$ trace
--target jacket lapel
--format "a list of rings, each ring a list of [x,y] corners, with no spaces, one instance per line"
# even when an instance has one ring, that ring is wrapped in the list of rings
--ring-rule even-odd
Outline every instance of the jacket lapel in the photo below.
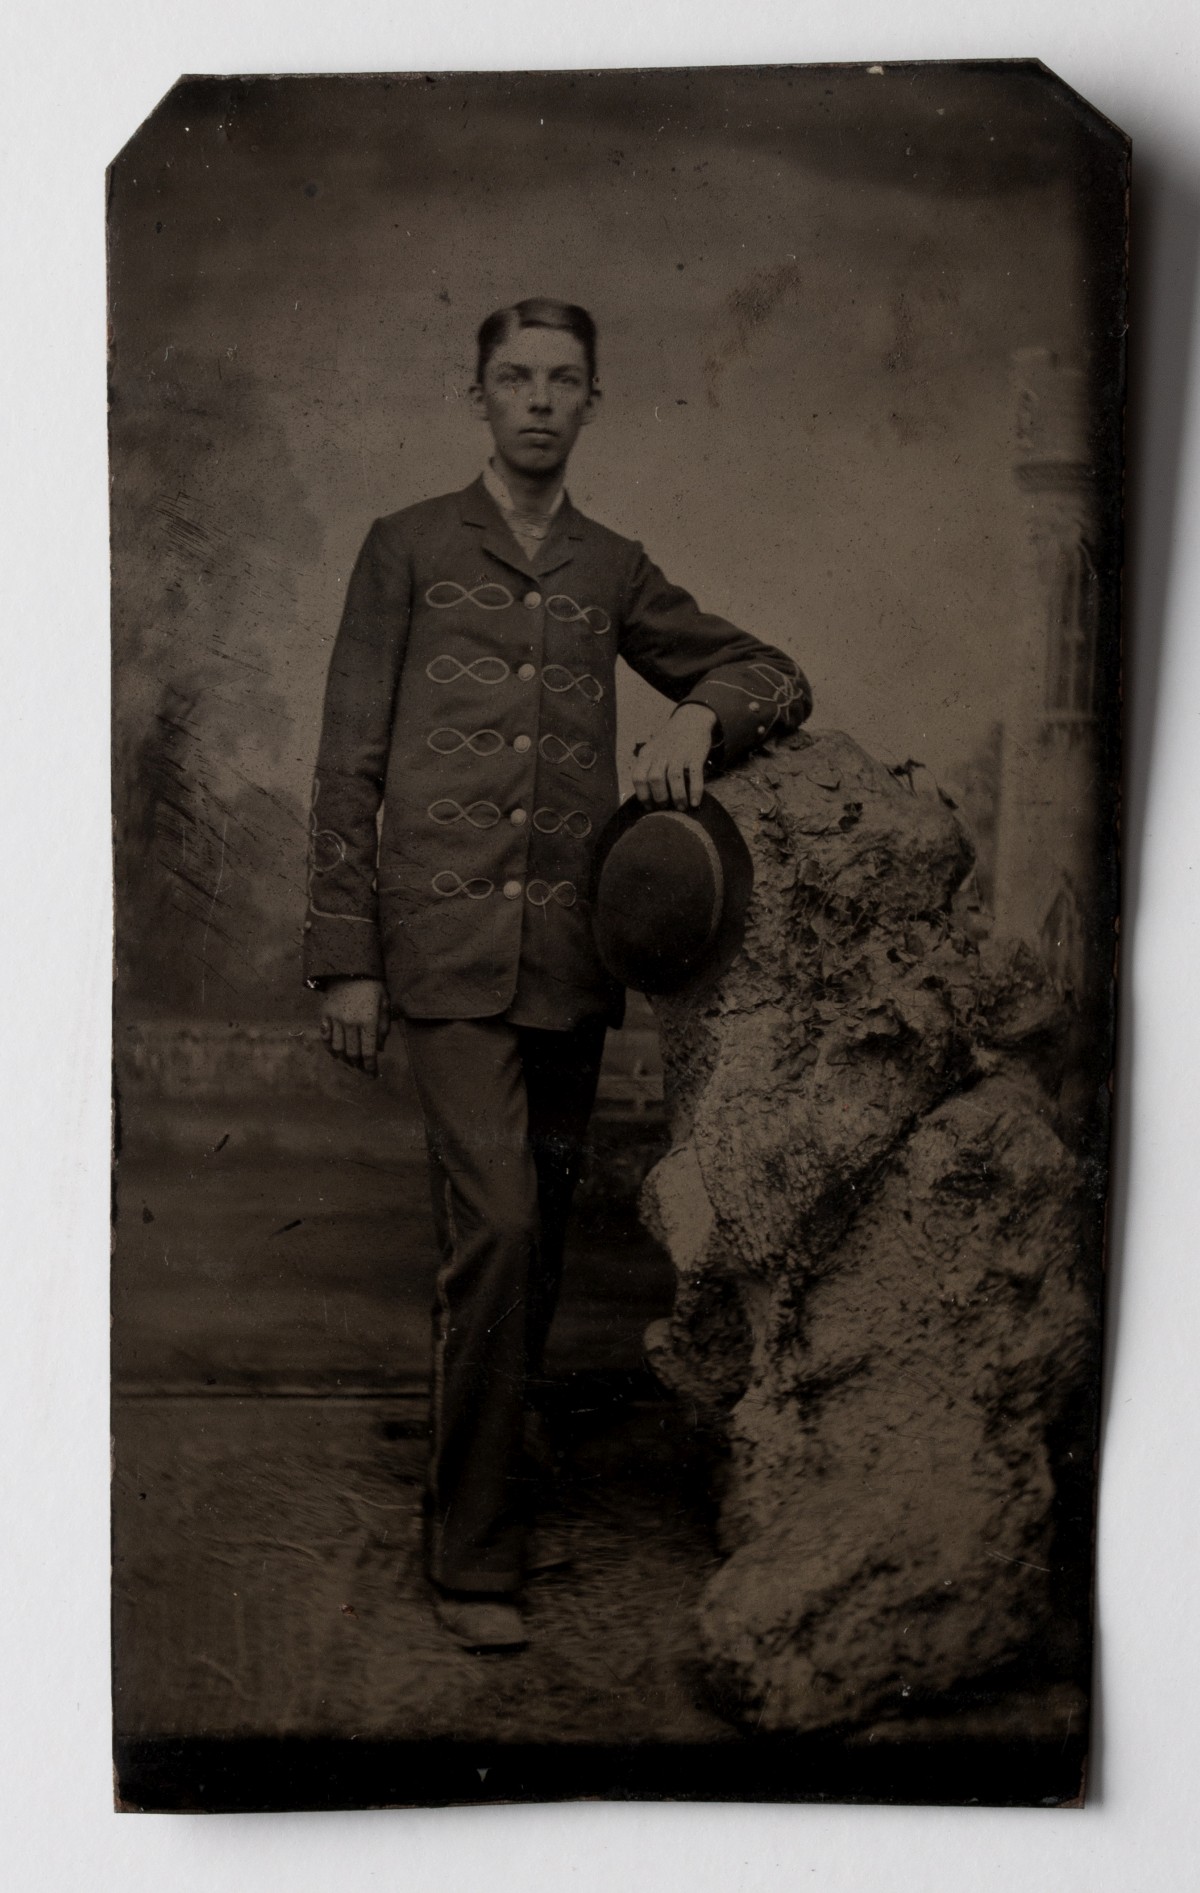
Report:
[[[582,540],[584,523],[581,515],[576,512],[568,496],[564,493],[563,502],[551,525],[550,531],[538,552],[535,565],[538,576],[548,575],[569,564],[575,556],[578,544]]]
[[[504,518],[480,478],[462,494],[462,517],[465,524],[481,530],[483,550],[529,580],[535,580],[559,569],[570,562],[583,535],[583,521],[565,494],[547,537],[532,559],[528,557],[513,536]]]

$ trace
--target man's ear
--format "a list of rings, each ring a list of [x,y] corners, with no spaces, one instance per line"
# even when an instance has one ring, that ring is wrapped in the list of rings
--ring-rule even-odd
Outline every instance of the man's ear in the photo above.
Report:
[[[589,393],[588,399],[581,416],[581,426],[587,425],[595,418],[602,399],[602,390],[598,385],[594,385]]]
[[[469,398],[472,412],[477,419],[487,421],[486,402],[482,385],[475,381],[469,388]]]

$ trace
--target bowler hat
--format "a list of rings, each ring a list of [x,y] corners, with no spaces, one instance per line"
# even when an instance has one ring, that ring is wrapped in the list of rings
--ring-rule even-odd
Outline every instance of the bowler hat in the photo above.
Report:
[[[721,804],[706,793],[697,809],[646,808],[634,798],[622,804],[597,841],[592,878],[591,909],[596,948],[607,970],[624,984],[651,995],[676,992],[701,979],[714,979],[729,966],[741,945],[754,875],[749,850],[732,818]]]

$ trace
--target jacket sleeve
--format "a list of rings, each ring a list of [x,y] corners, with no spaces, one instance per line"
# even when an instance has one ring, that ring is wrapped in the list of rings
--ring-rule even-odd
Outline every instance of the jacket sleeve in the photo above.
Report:
[[[689,701],[703,704],[716,714],[720,730],[713,752],[723,766],[731,766],[770,736],[783,734],[800,726],[812,709],[809,683],[792,659],[719,617],[702,611],[687,592],[669,582],[640,547],[622,613],[621,654],[640,675],[678,704]]]
[[[378,811],[382,802],[392,728],[394,701],[407,640],[410,614],[411,566],[407,553],[383,522],[374,522],[353,569],[329,668],[310,816],[307,915],[304,928],[304,975],[314,987],[331,977],[384,977],[376,889]]]

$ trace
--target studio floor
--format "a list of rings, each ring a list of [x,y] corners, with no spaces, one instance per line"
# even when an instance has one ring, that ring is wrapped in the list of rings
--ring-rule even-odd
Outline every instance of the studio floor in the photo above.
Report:
[[[397,1161],[248,1154],[244,1139],[143,1152],[121,1160],[114,1300],[116,1726],[126,1735],[319,1735],[543,1741],[714,1741],[734,1732],[704,1705],[693,1661],[691,1605],[714,1561],[707,1466],[685,1413],[657,1394],[642,1364],[642,1331],[671,1305],[670,1270],[628,1210],[592,1206],[575,1227],[549,1365],[557,1390],[558,1473],[540,1482],[536,1560],[547,1567],[529,1583],[530,1648],[518,1656],[482,1658],[458,1651],[434,1622],[420,1565],[421,1501],[426,1445],[428,1322],[434,1261],[423,1158],[415,1148]]]
[[[431,1616],[420,1556],[425,1409],[419,1398],[139,1397],[119,1403],[117,1427],[116,1715],[123,1734],[347,1736],[409,1740],[678,1742],[721,1739],[733,1730],[702,1707],[692,1664],[691,1606],[713,1556],[677,1415],[665,1406],[620,1399],[568,1416],[572,1462],[543,1507],[534,1550],[549,1567],[528,1585],[529,1648],[512,1656],[471,1656],[450,1643]]]
[[[932,1715],[892,1718],[840,1738],[786,1743],[774,1761],[715,1700],[697,1661],[694,1603],[719,1560],[712,1511],[718,1465],[687,1407],[662,1395],[643,1364],[644,1328],[671,1308],[671,1268],[635,1220],[629,1166],[643,1134],[609,1143],[604,1187],[582,1191],[549,1358],[557,1469],[539,1480],[525,1652],[485,1657],[461,1652],[435,1624],[421,1567],[429,1333],[434,1257],[420,1129],[399,1112],[385,1147],[331,1148],[329,1113],[263,1128],[208,1109],[184,1114],[167,1141],[132,1137],[119,1162],[113,1292],[114,1714],[126,1806],[305,1806],[471,1798],[485,1787],[471,1760],[480,1744],[495,1761],[485,1792],[518,1799],[578,1793],[1018,1800],[1070,1793],[1087,1714],[1077,1689],[986,1688]],[[684,1757],[628,1788],[629,1757]],[[512,1757],[532,1750],[542,1757],[527,1781]],[[423,1756],[434,1774],[421,1786],[410,1773]],[[447,1743],[458,1759],[438,1773]]]

